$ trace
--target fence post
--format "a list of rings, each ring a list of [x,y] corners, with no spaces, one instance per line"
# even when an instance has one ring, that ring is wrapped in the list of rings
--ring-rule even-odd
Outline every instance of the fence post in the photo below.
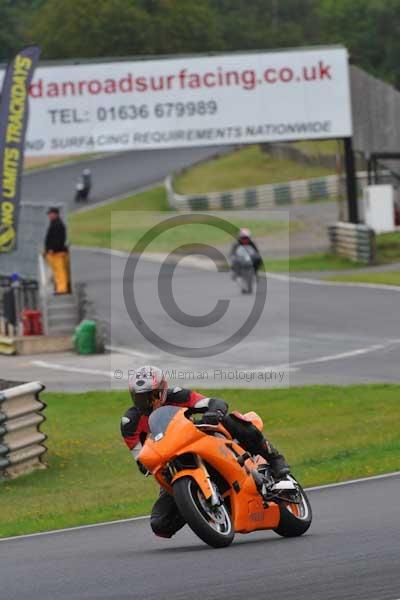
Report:
[[[344,153],[345,157],[346,179],[347,198],[348,206],[348,214],[349,222],[356,224],[359,222],[358,211],[357,184],[354,155],[352,144],[352,138],[350,137],[344,139]]]

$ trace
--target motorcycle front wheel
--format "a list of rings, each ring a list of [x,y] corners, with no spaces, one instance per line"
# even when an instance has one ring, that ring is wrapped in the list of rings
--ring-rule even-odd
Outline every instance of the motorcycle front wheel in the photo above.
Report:
[[[246,280],[247,292],[248,294],[252,294],[253,288],[253,280],[254,276],[252,268],[246,275]]]
[[[240,286],[242,294],[252,294],[253,288],[253,284],[254,274],[252,269],[248,269],[246,270],[242,270],[242,272],[239,279]]]
[[[232,543],[235,534],[230,514],[228,509],[225,504],[215,507],[211,506],[204,496],[196,481],[190,477],[183,477],[175,482],[173,486],[174,498],[177,506],[182,516],[195,534],[207,544],[213,547],[218,548],[226,547]]]

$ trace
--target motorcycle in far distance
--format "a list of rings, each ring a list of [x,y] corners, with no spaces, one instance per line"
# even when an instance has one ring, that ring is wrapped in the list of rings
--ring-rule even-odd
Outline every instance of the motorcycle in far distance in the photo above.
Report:
[[[230,545],[236,533],[248,533],[258,530],[271,530],[284,537],[300,537],[309,529],[312,519],[312,510],[306,494],[294,477],[290,474],[279,480],[274,479],[269,466],[262,457],[250,455],[235,441],[221,423],[211,424],[196,420],[193,410],[176,406],[162,406],[153,412],[148,419],[150,432],[138,457],[140,462],[166,491],[173,496],[180,513],[194,533],[208,545],[218,548]],[[253,411],[239,417],[249,421],[261,431],[264,427],[261,418]]]
[[[86,201],[88,195],[85,189],[84,182],[80,179],[79,179],[76,184],[75,189],[75,202],[79,202]]]
[[[89,169],[84,169],[81,175],[78,179],[76,183],[75,190],[75,202],[86,201],[88,200],[90,192],[92,185],[92,178],[91,173]]]
[[[231,267],[233,279],[236,279],[240,287],[243,294],[252,294],[254,283],[256,277],[256,273],[254,267],[254,261],[257,255],[256,249],[249,245],[245,246],[243,245],[239,245],[231,257]]]

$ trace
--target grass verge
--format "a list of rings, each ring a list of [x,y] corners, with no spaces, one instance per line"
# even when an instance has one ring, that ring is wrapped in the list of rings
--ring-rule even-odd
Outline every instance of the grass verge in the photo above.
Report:
[[[337,275],[326,278],[331,281],[351,282],[360,283],[369,283],[374,284],[387,285],[400,286],[400,271],[393,271],[391,272],[372,272],[358,273],[343,275]]]
[[[273,272],[293,272],[320,271],[343,270],[363,267],[364,265],[346,258],[327,253],[316,253],[297,257],[293,257],[289,259],[264,259],[264,263],[266,271]]]
[[[174,187],[177,192],[183,194],[211,192],[250,187],[265,184],[270,184],[300,179],[306,179],[331,175],[333,171],[324,167],[301,164],[293,161],[275,158],[263,152],[259,146],[250,146],[233,153],[201,164],[187,170],[174,179]]]
[[[306,154],[312,157],[327,156],[331,156],[335,157],[338,150],[338,140],[332,139],[334,140],[310,140],[294,142],[290,145],[300,150]]]
[[[115,211],[134,211],[165,212],[169,210],[165,189],[163,186],[160,186],[99,207],[95,207],[90,210],[82,212],[70,213],[68,218],[69,232],[69,239],[72,244],[86,246],[94,246],[110,248],[111,234],[110,236],[111,214]]]
[[[303,271],[327,271],[359,269],[365,267],[365,264],[329,253],[314,253],[307,255],[285,259],[269,260],[265,258],[265,267],[267,271],[275,272],[284,271],[300,272]],[[399,231],[376,235],[377,254],[376,265],[390,264],[400,262],[400,233]],[[343,276],[341,275],[333,276],[328,279],[340,281],[348,281],[378,283],[394,285],[399,285],[400,277],[400,273],[395,271],[394,272],[370,273],[357,273]]]
[[[124,199],[88,211],[73,213],[69,216],[69,236],[71,243],[75,245],[111,248],[129,252],[142,236],[161,220],[160,214],[169,210],[164,187],[157,187]],[[185,222],[185,226],[169,229],[156,238],[147,248],[147,252],[170,252],[182,244],[206,243],[219,245],[232,243],[231,235],[211,225],[203,224],[192,224]],[[251,229],[255,236],[264,236],[285,231],[287,223],[280,221],[261,220],[254,213],[254,218],[240,219],[229,218],[229,222],[238,227],[247,227]],[[171,216],[179,214],[171,212]],[[217,216],[224,217],[220,212]]]
[[[151,478],[145,478],[139,473],[119,435],[119,419],[129,404],[128,394],[122,391],[73,394],[49,393],[43,395],[48,405],[46,410],[47,420],[42,429],[48,434],[48,469],[0,485],[1,505],[0,537],[22,534],[147,514],[157,495],[156,485]],[[272,442],[286,454],[294,472],[304,485],[315,485],[400,470],[400,413],[398,409],[400,385],[370,385],[344,387],[322,386],[269,390],[219,390],[215,393],[229,402],[231,409],[245,410],[254,409],[263,417],[266,430]]]
[[[400,262],[400,231],[396,231],[388,233],[380,234],[376,236],[377,264],[389,264],[397,262]]]
[[[359,269],[366,266],[365,264],[329,253],[315,253],[288,259],[264,260],[266,270],[272,272],[289,271],[293,272],[310,271],[327,271]],[[376,235],[377,256],[375,264],[379,265],[390,264],[400,262],[400,231]],[[399,285],[400,277],[399,272],[376,273],[358,273],[344,276],[340,275],[334,276],[329,279],[340,281],[354,281]]]

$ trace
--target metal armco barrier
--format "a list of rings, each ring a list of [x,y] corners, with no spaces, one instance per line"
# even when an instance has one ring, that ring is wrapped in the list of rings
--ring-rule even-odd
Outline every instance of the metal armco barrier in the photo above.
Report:
[[[44,443],[47,437],[40,429],[40,425],[46,420],[42,412],[46,405],[40,400],[39,395],[44,388],[40,382],[31,382],[0,390],[0,480],[6,478],[14,478],[37,469],[42,469],[46,467],[42,459],[47,449]]]
[[[375,261],[376,253],[375,233],[372,229],[365,225],[361,224],[354,224],[339,222],[328,227],[328,231],[331,245],[332,252],[338,255],[343,256],[355,261],[364,263],[371,264]]]

